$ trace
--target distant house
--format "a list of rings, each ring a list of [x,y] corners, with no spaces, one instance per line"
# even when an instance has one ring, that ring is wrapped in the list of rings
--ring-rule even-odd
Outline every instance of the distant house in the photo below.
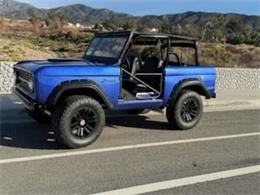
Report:
[[[158,33],[159,31],[159,29],[157,28],[152,28],[151,27],[150,32],[154,33]]]
[[[86,26],[79,23],[74,24],[72,23],[67,23],[67,25],[64,25],[68,28],[72,28],[76,29],[74,28],[80,29],[84,29],[91,30],[95,28],[95,25],[90,25]]]
[[[116,30],[120,31],[124,31],[124,28],[122,27],[118,27],[118,29]]]
[[[66,26],[71,28],[75,28],[75,25],[72,23],[67,23],[67,25]]]
[[[89,26],[84,26],[85,29],[91,30],[95,28],[95,25],[87,25]]]
[[[79,23],[76,23],[75,26],[77,28],[84,28],[84,26]]]

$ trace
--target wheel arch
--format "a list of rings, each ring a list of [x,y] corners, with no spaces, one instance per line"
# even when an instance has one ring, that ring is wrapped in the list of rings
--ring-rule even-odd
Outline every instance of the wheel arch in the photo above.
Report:
[[[112,109],[113,107],[112,103],[110,102],[104,93],[96,83],[92,81],[86,80],[71,80],[73,81],[68,81],[64,82],[57,86],[56,86],[48,97],[46,103],[46,107],[50,109],[52,109],[57,105],[64,101],[67,97],[74,95],[85,95],[93,98],[98,101],[101,105],[107,109]]]
[[[200,95],[205,97],[206,99],[210,99],[211,97],[211,96],[209,91],[200,79],[195,78],[193,79],[186,79],[181,81],[173,88],[172,92],[168,101],[168,103],[170,102],[174,102],[178,97],[182,90],[187,89],[185,90],[190,90],[196,92]]]

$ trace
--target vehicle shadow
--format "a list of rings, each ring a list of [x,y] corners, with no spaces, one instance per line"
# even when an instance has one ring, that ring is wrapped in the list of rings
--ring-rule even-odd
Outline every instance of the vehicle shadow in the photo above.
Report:
[[[63,150],[67,148],[62,145],[55,140],[55,135],[53,130],[49,124],[39,124],[30,118],[27,114],[25,110],[17,109],[11,109],[7,110],[1,111],[0,120],[0,136],[1,140],[0,145],[8,147],[19,148],[31,149],[46,150],[55,150],[59,149]],[[152,121],[148,116],[144,115],[123,115],[120,114],[107,117],[106,122],[106,126],[111,128],[115,128],[120,130],[120,127],[125,127],[142,129],[149,130],[171,130],[167,122]]]
[[[49,150],[47,149],[67,149],[60,144],[55,140],[55,136],[52,130],[50,125],[43,124],[39,124],[28,117],[26,113],[22,111],[18,110],[6,110],[1,113],[0,128],[1,132],[0,135],[1,141],[0,145],[10,147],[20,148]]]
[[[170,131],[174,130],[172,129],[167,121],[161,121],[150,119],[152,118],[148,116],[150,115],[126,115],[122,114],[121,116],[117,114],[110,116],[112,117],[107,117],[106,121],[106,125],[110,127],[115,128],[118,126],[127,127],[132,128],[149,130],[164,131]]]

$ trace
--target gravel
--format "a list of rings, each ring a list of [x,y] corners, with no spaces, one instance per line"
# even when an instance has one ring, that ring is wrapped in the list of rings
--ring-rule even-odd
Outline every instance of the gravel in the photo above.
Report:
[[[237,90],[249,89],[253,90],[256,89],[260,89],[260,68],[256,69],[252,69],[232,68],[218,68],[217,71],[218,76],[217,74],[216,89],[224,91],[222,90],[239,89]]]
[[[14,63],[12,62],[0,62],[0,94],[6,94],[11,93],[11,90],[14,82],[13,71],[13,67]]]

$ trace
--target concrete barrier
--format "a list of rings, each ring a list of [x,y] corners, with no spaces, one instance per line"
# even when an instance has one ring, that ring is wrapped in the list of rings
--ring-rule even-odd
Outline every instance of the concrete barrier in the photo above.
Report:
[[[241,90],[246,89],[246,90],[250,89],[252,90],[256,89],[260,89],[260,67],[259,69],[229,68],[218,68],[217,71],[217,77],[216,86],[217,90],[226,91],[224,90],[236,89]]]
[[[244,89],[248,90],[249,89],[253,90],[256,89],[260,89],[260,68],[258,69],[251,69],[231,68],[217,68],[217,74],[216,89],[220,91],[223,91],[233,89],[243,90]],[[14,62],[0,62],[0,94],[6,94],[11,93],[11,89],[13,85],[13,68]]]
[[[12,62],[0,62],[0,94],[6,94],[11,93],[11,89],[13,85],[14,80],[13,73],[13,65],[16,63]]]

